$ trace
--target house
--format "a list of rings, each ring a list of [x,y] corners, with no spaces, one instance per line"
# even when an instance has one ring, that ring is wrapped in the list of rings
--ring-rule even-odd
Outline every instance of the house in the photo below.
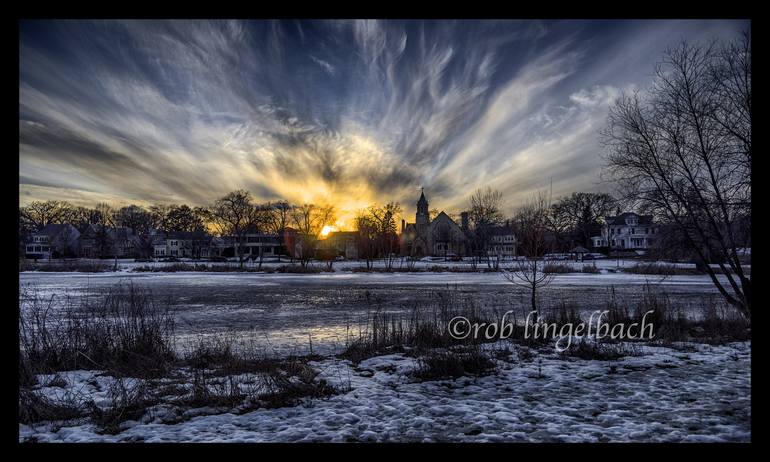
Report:
[[[432,220],[429,217],[428,203],[423,190],[417,204],[415,223],[407,223],[402,219],[400,242],[402,255],[421,256],[446,256],[451,254],[458,255],[465,255],[467,239],[466,235],[458,224],[442,211]]]
[[[359,231],[338,231],[334,232],[330,232],[326,238],[319,242],[319,249],[331,250],[338,255],[342,256],[347,259],[359,259],[359,254],[358,249],[359,235]]]
[[[506,258],[511,258],[517,256],[517,241],[513,229],[509,222],[504,225],[491,227],[488,232],[489,239],[486,245],[486,255],[489,257],[496,257],[501,259]]]
[[[155,234],[152,239],[153,255],[157,258],[166,258],[170,257],[199,259],[200,258],[206,258],[212,255],[212,238],[206,233],[202,231],[186,232],[175,231],[166,233],[160,232]]]
[[[255,233],[246,234],[244,243],[245,249],[244,254],[254,259],[272,257],[280,255],[285,255],[285,249],[282,237],[278,234],[272,233]]]
[[[653,246],[660,227],[652,222],[652,215],[641,215],[631,212],[627,212],[617,216],[611,217],[605,217],[605,223],[602,228],[601,235],[590,238],[594,248],[622,249],[631,250],[646,250]]]
[[[90,258],[98,258],[104,256],[108,256],[109,246],[107,231],[102,225],[92,224],[88,224],[81,234],[79,240],[79,253],[81,257]]]
[[[25,257],[31,259],[46,259],[75,256],[78,254],[78,248],[80,233],[72,224],[48,224],[37,232],[32,234],[25,245]]]
[[[79,256],[86,258],[129,258],[137,256],[139,244],[139,237],[135,234],[133,229],[128,227],[118,227],[114,228],[105,226],[100,224],[89,224],[79,237]]]
[[[244,235],[244,241],[242,245],[244,258],[259,259],[260,255],[264,258],[270,258],[281,255],[286,255],[286,246],[284,241],[284,237],[276,233],[267,233],[249,232]],[[236,248],[238,247],[238,240],[236,236],[223,236],[212,239],[211,244],[210,256],[214,256],[233,257],[237,256]]]
[[[138,256],[138,237],[132,228],[127,227],[108,228],[108,235],[111,242],[112,250],[112,256],[118,258],[134,258]]]

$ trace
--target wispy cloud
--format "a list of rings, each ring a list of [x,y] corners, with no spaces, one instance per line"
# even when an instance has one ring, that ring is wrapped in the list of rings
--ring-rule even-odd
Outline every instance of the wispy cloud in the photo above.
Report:
[[[615,22],[411,21],[149,21],[65,22],[33,21],[22,23],[20,85],[20,201],[63,197],[82,203],[104,200],[145,203],[178,201],[201,205],[235,188],[246,188],[262,199],[336,203],[344,218],[370,203],[396,200],[411,205],[418,187],[425,186],[433,206],[460,209],[474,188],[491,185],[505,191],[510,209],[533,191],[552,185],[555,193],[598,188],[598,132],[606,117],[607,108],[622,89],[645,86],[664,45],[684,37],[729,36],[747,24],[739,22]]]

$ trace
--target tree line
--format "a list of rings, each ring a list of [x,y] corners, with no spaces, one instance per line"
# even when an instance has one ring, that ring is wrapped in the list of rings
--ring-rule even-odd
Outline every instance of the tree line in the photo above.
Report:
[[[286,227],[292,227],[298,232],[294,244],[297,250],[297,258],[304,263],[310,258],[315,241],[323,226],[334,222],[334,207],[311,204],[292,205],[285,201],[257,203],[248,191],[238,190],[229,193],[204,207],[191,207],[185,204],[140,206],[134,204],[117,208],[105,203],[99,203],[94,208],[73,205],[65,201],[35,201],[19,209],[19,250],[23,253],[25,243],[31,234],[50,224],[71,224],[83,234],[88,228],[96,230],[96,239],[108,246],[107,231],[112,228],[131,228],[139,240],[139,245],[150,246],[149,238],[151,231],[166,233],[185,232],[203,236],[213,234],[229,238],[242,265],[244,260],[246,233],[266,233],[282,235]]]

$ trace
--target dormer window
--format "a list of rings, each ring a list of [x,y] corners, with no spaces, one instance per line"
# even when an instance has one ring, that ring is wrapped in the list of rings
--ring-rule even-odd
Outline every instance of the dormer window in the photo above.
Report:
[[[630,216],[626,218],[626,224],[632,226],[636,226],[637,224],[637,217],[633,216]]]

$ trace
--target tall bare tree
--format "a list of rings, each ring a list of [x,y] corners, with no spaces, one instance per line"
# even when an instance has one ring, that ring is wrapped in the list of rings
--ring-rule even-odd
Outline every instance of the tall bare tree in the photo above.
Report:
[[[242,269],[244,263],[245,245],[246,235],[258,220],[258,209],[252,201],[251,194],[245,190],[236,190],[217,200],[207,210],[207,218],[214,226],[220,235],[229,238],[234,246],[235,252],[239,259],[239,264]]]
[[[385,258],[386,269],[391,270],[395,260],[398,243],[396,217],[402,213],[402,209],[398,203],[391,202],[383,206],[372,205],[368,208],[365,215],[368,219],[369,225],[373,227],[375,231],[375,251],[378,256]]]
[[[292,207],[291,220],[297,231],[295,247],[293,252],[304,268],[314,255],[318,238],[324,226],[332,224],[335,220],[335,211],[333,206],[321,206],[313,204],[305,204]]]
[[[73,208],[70,204],[64,201],[48,200],[50,201],[34,201],[20,209],[20,214],[33,225],[36,230],[41,229],[49,224],[56,224],[64,222],[68,214]]]
[[[556,234],[562,236],[570,234],[582,245],[589,246],[590,238],[600,232],[602,219],[611,214],[616,206],[616,202],[613,197],[605,193],[574,192],[569,196],[563,198],[551,206],[551,230]],[[569,244],[574,246],[574,241]]]
[[[666,51],[663,60],[656,68],[654,83],[647,94],[622,95],[611,109],[608,125],[602,132],[602,140],[606,147],[607,171],[623,190],[626,197],[631,197],[664,224],[676,227],[722,296],[748,318],[751,314],[751,280],[740,262],[739,249],[747,244],[741,238],[740,228],[750,226],[751,188],[751,50],[747,33],[741,41],[724,45],[715,42],[705,46],[683,43]],[[724,282],[716,273],[724,274]]]
[[[548,238],[548,224],[550,209],[550,201],[545,193],[538,193],[521,207],[518,210],[514,218],[517,225],[517,232],[518,246],[521,252],[526,256],[526,260],[517,260],[509,267],[503,269],[503,275],[508,281],[529,291],[530,295],[531,310],[535,313],[538,309],[537,300],[537,291],[546,286],[552,281],[554,275],[543,271],[544,267],[543,256],[550,250],[551,242]]]
[[[491,238],[491,232],[492,228],[501,224],[504,218],[501,210],[502,206],[503,196],[501,192],[488,187],[485,189],[477,189],[469,199],[469,206],[468,215],[471,230],[470,245],[473,255],[479,262],[483,258],[490,264],[487,254],[487,247]]]
[[[359,257],[365,260],[367,270],[372,268],[374,259],[377,255],[377,242],[379,231],[377,224],[372,218],[367,209],[359,212],[356,216],[354,222],[358,233],[356,243]]]
[[[119,209],[115,213],[115,221],[117,226],[128,227],[138,234],[144,234],[148,232],[152,226],[152,218],[150,213],[143,208],[137,205],[130,205]]]

